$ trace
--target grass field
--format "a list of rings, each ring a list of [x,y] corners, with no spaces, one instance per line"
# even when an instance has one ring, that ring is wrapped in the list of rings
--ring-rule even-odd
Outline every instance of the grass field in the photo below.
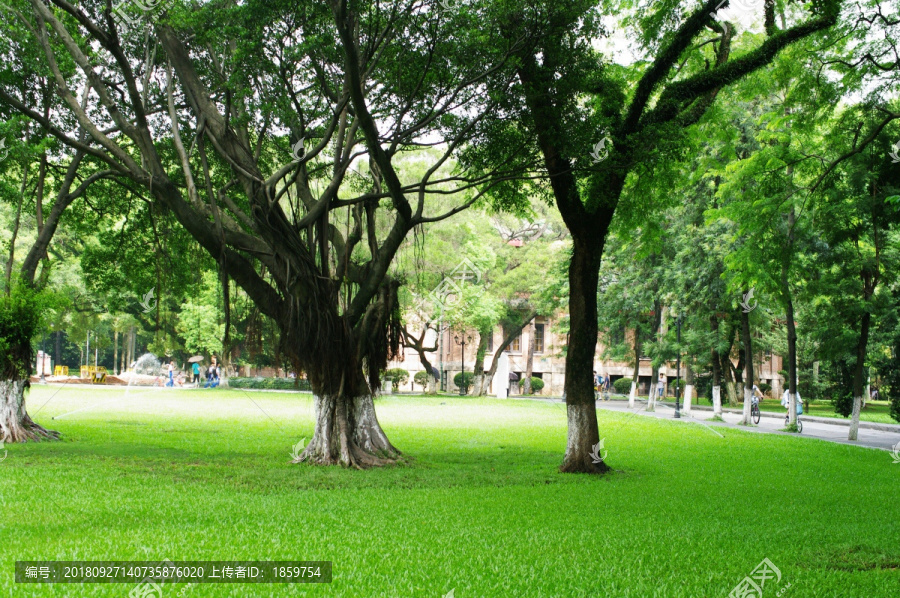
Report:
[[[633,596],[638,597],[725,596],[766,557],[780,569],[782,580],[766,582],[763,597],[894,597],[900,595],[900,468],[883,452],[795,437],[755,434],[723,429],[724,439],[699,425],[600,412],[601,435],[616,473],[602,478],[556,473],[566,443],[564,406],[520,400],[401,397],[380,399],[375,406],[391,440],[410,457],[405,465],[382,470],[354,471],[289,464],[291,446],[312,432],[313,407],[310,395],[231,391],[99,390],[37,386],[29,396],[29,410],[37,420],[64,433],[63,442],[6,446],[8,457],[0,463],[0,538],[0,596],[128,596],[133,584],[33,585],[13,583],[15,560],[332,560],[335,580],[329,585],[178,584],[163,587],[163,597],[252,596],[445,597],[524,597]]]

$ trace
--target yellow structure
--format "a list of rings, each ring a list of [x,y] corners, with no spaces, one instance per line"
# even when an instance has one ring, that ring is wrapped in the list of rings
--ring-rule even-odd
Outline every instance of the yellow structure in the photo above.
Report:
[[[80,371],[80,378],[90,378],[92,384],[96,384],[105,383],[105,380],[108,373],[106,368],[103,366],[86,366],[81,366]]]
[[[69,376],[69,370],[68,366],[56,365],[54,369],[54,376]]]

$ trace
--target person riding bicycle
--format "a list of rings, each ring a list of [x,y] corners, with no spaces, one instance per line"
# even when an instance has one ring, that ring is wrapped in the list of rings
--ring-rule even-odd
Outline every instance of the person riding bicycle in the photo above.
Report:
[[[781,404],[785,409],[789,410],[790,402],[790,397],[789,388],[784,390],[781,400]],[[797,407],[796,407],[798,415],[802,414],[802,401],[799,392],[795,393],[797,403]],[[789,418],[789,412],[788,415]]]
[[[758,404],[764,397],[764,396],[758,385],[755,382],[752,387],[751,396],[751,404]]]

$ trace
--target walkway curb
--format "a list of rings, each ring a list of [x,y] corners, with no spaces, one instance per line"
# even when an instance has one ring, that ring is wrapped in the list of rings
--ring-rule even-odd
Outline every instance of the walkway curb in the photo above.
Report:
[[[861,421],[859,423],[859,428],[871,429],[880,431],[900,433],[900,424],[886,424],[874,422]],[[807,421],[849,427],[851,422],[846,419],[810,416],[802,415],[803,421]],[[784,415],[765,411],[761,411],[761,416],[773,418],[784,419]],[[723,412],[738,414],[742,414],[743,410],[727,408],[723,408]],[[692,406],[692,410],[713,411],[712,407],[702,406]]]

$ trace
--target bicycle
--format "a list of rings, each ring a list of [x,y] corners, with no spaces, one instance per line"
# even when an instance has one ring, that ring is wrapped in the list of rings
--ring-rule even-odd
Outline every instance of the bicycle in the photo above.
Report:
[[[796,419],[797,431],[798,433],[802,433],[802,422],[800,418],[800,415],[798,414]],[[785,427],[789,426],[790,422],[789,418],[789,414],[785,414]]]
[[[755,424],[759,425],[761,415],[759,407],[759,399],[754,396],[751,401],[751,421]]]

